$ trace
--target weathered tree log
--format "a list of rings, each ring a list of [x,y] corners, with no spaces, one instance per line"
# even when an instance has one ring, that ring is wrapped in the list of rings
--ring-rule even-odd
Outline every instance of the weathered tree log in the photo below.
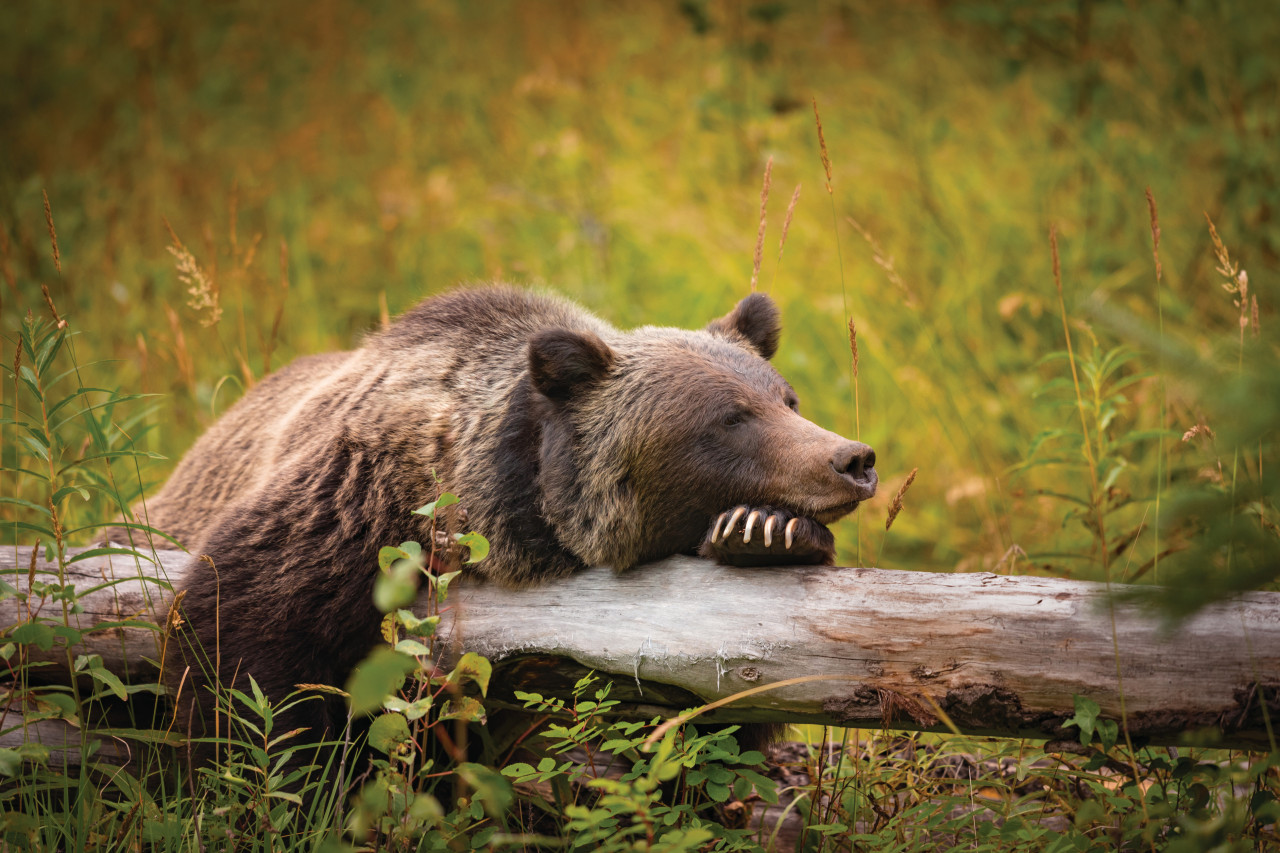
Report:
[[[751,689],[809,675],[813,680],[757,692],[708,713],[704,719],[722,722],[803,722],[874,728],[919,729],[1054,739],[1077,736],[1061,724],[1074,714],[1074,695],[1088,696],[1102,707],[1102,718],[1121,720],[1121,694],[1130,735],[1154,743],[1177,743],[1188,731],[1208,729],[1214,742],[1227,748],[1268,748],[1268,724],[1280,725],[1280,593],[1250,593],[1210,607],[1172,627],[1136,605],[1115,603],[1104,584],[988,574],[938,574],[851,568],[732,569],[689,558],[675,558],[620,574],[600,567],[534,589],[512,590],[465,581],[452,588],[441,632],[452,648],[483,653],[496,667],[489,701],[513,703],[514,689],[563,696],[588,669],[613,679],[613,695],[636,714],[670,713]],[[76,585],[84,612],[71,615],[72,627],[143,620],[162,626],[183,575],[202,566],[182,552],[158,552],[154,564],[117,555],[86,559],[71,566],[67,581]],[[163,630],[119,625],[85,636],[83,652],[100,654],[108,670],[137,679],[156,680]],[[29,588],[29,551],[9,549],[0,556],[0,576],[22,591]],[[11,598],[0,614],[0,625],[11,626],[26,617],[26,608]],[[38,559],[34,577],[46,583],[56,580],[56,571]],[[56,646],[44,657],[66,669],[67,652]],[[58,602],[44,602],[43,615],[62,614]]]

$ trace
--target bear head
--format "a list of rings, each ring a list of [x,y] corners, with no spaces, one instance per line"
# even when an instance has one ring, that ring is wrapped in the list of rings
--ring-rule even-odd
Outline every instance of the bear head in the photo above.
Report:
[[[588,565],[611,565],[620,569],[673,554],[694,552],[719,514],[737,505],[772,507],[823,525],[845,516],[874,494],[877,483],[874,452],[866,445],[825,430],[800,415],[797,393],[769,362],[777,350],[781,328],[779,310],[768,296],[754,293],[700,331],[650,327],[604,337],[581,329],[544,329],[529,339],[528,375],[540,401],[539,510],[563,545]]]

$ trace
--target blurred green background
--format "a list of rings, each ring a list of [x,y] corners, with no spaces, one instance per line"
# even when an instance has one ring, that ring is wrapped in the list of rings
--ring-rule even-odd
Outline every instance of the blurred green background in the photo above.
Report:
[[[1257,299],[1264,333],[1275,314],[1280,202],[1280,11],[1264,2],[698,2],[150,3],[18,2],[0,28],[0,236],[4,267],[0,321],[11,331],[28,310],[48,313],[38,289],[46,284],[98,386],[162,394],[143,444],[170,457],[141,473],[158,483],[192,440],[252,382],[299,354],[355,346],[363,333],[427,295],[464,283],[498,279],[560,290],[616,324],[702,325],[749,291],[765,161],[774,160],[760,287],[780,301],[786,327],[776,365],[798,388],[807,417],[877,447],[883,493],[837,529],[842,563],[934,570],[1046,571],[1076,577],[1153,577],[1145,568],[1178,534],[1158,534],[1152,496],[1183,481],[1210,483],[1224,451],[1176,437],[1216,411],[1165,350],[1209,364],[1275,366],[1275,338],[1240,344],[1239,311],[1223,288],[1203,214],[1208,212]],[[1058,227],[1064,296],[1076,357],[1106,380],[1087,422],[1098,452],[1090,474],[1076,411],[1064,360],[1042,358],[1065,347],[1047,234]],[[170,249],[176,236],[199,265],[222,311],[194,307]],[[1234,476],[1262,488],[1255,515],[1275,527],[1265,479],[1272,448],[1259,443]],[[1163,281],[1156,285],[1146,187],[1159,203]],[[884,516],[896,488],[918,466],[905,508],[886,537]],[[855,412],[846,323],[856,321],[860,359]],[[816,97],[833,171],[829,195],[811,105]],[[41,190],[48,190],[61,256],[60,274],[50,250]],[[780,262],[777,239],[795,185],[803,187]],[[1276,401],[1253,401],[1263,435],[1274,432]],[[1087,510],[1103,502],[1110,531],[1101,540]],[[1120,346],[1133,357],[1112,369],[1103,360]],[[7,495],[26,488],[8,472]]]

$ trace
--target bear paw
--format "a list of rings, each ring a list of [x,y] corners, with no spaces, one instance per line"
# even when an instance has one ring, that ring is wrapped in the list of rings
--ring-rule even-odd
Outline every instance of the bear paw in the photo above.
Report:
[[[833,565],[835,556],[834,536],[826,527],[812,519],[778,508],[741,505],[718,515],[699,550],[699,555],[723,564],[744,567],[800,564],[805,565]]]

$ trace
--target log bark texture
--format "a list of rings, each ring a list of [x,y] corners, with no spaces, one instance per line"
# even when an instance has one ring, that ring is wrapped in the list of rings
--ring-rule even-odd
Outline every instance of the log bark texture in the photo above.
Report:
[[[471,582],[454,584],[441,630],[452,649],[483,653],[496,667],[489,700],[514,704],[514,689],[564,696],[584,671],[593,670],[614,680],[614,695],[638,715],[665,714],[798,677],[818,678],[747,695],[702,718],[722,722],[802,722],[1048,738],[1076,738],[1062,723],[1074,714],[1074,695],[1088,696],[1102,707],[1102,718],[1121,720],[1121,696],[1130,735],[1156,743],[1177,743],[1188,731],[1210,729],[1219,746],[1256,749],[1269,747],[1268,724],[1280,724],[1280,593],[1251,593],[1208,607],[1182,624],[1169,625],[1134,604],[1117,604],[1102,584],[1044,578],[817,567],[734,569],[679,556],[621,574],[601,567],[537,588],[513,590]],[[102,655],[106,669],[134,679],[155,680],[165,632],[135,624],[165,625],[173,595],[186,573],[204,568],[188,554],[156,552],[154,564],[117,555],[85,559],[72,565],[66,582],[75,584],[85,611],[70,618],[81,631],[104,622],[114,626],[85,636],[84,651]],[[30,589],[30,551],[10,548],[0,554],[0,577],[19,590]],[[6,633],[40,603],[0,601],[0,627]],[[56,582],[56,571],[38,558],[33,575],[38,582]],[[66,650],[57,646],[44,657],[66,670]],[[46,600],[41,613],[61,616],[61,604]]]

